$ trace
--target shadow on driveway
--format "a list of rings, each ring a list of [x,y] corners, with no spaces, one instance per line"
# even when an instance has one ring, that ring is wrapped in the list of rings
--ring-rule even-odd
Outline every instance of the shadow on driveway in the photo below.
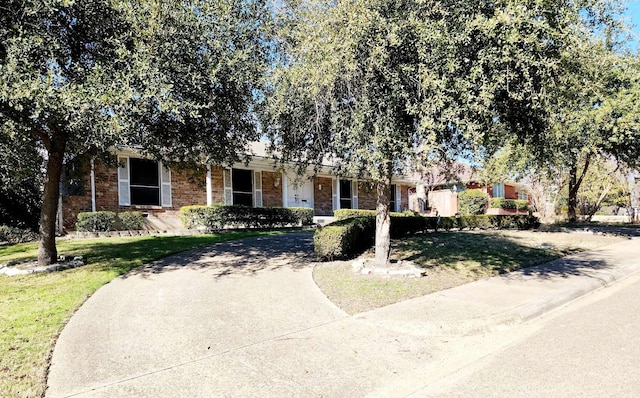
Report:
[[[307,267],[315,260],[313,249],[313,234],[307,233],[289,233],[289,234],[255,237],[220,243],[210,247],[195,249],[187,252],[176,254],[135,269],[123,276],[125,278],[129,276],[142,276],[162,273],[178,269],[200,269],[213,271],[215,277],[220,277],[232,275],[252,275],[260,271],[273,271],[281,268],[300,269]]]

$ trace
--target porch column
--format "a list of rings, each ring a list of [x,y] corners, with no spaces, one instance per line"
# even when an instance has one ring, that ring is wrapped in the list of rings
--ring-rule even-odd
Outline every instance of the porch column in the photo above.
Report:
[[[92,204],[92,212],[96,212],[97,207],[96,206],[96,199],[95,178],[95,171],[94,158],[91,158],[90,165],[91,168],[90,173],[91,196]]]
[[[213,204],[212,185],[211,166],[207,164],[206,169],[206,194],[207,206],[212,206]]]

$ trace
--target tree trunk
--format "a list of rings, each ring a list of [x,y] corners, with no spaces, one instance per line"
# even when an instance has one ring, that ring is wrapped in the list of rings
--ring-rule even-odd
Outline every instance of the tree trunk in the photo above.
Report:
[[[375,241],[375,261],[378,265],[387,266],[389,263],[391,248],[390,239],[390,191],[392,168],[391,162],[388,162],[382,180],[377,183],[377,207]]]
[[[65,142],[62,140],[59,142],[52,141],[48,154],[42,206],[39,228],[40,239],[38,253],[38,265],[45,265],[54,264],[57,260],[57,251],[55,239],[56,227],[56,220],[59,198],[59,185],[61,177],[65,147]]]
[[[576,161],[572,164],[569,171],[568,194],[568,220],[571,224],[577,222],[577,215],[576,211],[577,207],[577,195],[582,182],[588,170],[590,164],[591,154],[587,154],[585,158],[584,167],[579,178],[578,176],[578,162]]]
[[[577,207],[577,194],[578,190],[577,181],[577,165],[572,165],[569,172],[568,193],[568,221],[571,223],[575,223],[577,220],[577,215],[576,211]]]

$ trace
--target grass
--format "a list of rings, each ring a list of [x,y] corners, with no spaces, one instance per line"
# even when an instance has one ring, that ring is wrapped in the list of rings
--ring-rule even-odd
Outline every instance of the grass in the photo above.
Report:
[[[351,269],[351,262],[336,262],[319,264],[314,270],[314,278],[317,284],[330,299],[348,313],[352,314],[366,311],[484,278],[547,262],[572,253],[591,249],[616,242],[624,238],[620,236],[581,233],[521,231],[466,231],[433,233],[393,242],[392,260],[408,260],[427,271],[427,277],[414,279],[398,278],[382,278],[378,276],[367,276],[355,273]],[[373,253],[365,253],[363,257],[371,257]]]
[[[45,392],[46,374],[51,353],[57,337],[70,317],[96,290],[116,277],[144,264],[179,252],[220,242],[252,236],[270,234],[275,232],[231,232],[221,234],[190,236],[159,236],[65,240],[58,240],[58,254],[86,257],[88,265],[80,268],[59,272],[10,277],[0,275],[0,359],[0,397],[39,397]],[[29,243],[0,248],[0,264],[13,260],[35,258],[37,254],[37,243]]]

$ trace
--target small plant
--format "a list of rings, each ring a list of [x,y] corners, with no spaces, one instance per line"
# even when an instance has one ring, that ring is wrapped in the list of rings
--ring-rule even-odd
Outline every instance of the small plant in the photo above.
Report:
[[[458,195],[458,205],[459,213],[463,215],[480,215],[486,213],[487,203],[487,197],[486,193],[481,190],[477,189],[471,189],[460,192]]]
[[[144,222],[144,217],[142,212],[134,211],[128,212],[122,212],[118,214],[118,218],[120,221],[120,225],[123,230],[141,230],[143,226]]]
[[[98,212],[83,212],[78,214],[77,218],[76,229],[80,232],[102,232],[109,231],[115,223],[115,213],[110,211],[100,211]]]

